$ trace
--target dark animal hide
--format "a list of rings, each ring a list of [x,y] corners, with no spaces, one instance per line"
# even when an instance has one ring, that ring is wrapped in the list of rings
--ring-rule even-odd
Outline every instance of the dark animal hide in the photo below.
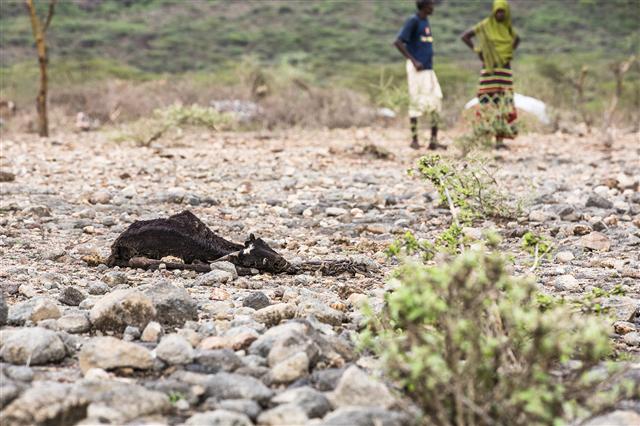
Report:
[[[234,264],[239,275],[246,275],[258,272],[298,274],[307,273],[316,273],[327,276],[335,276],[344,273],[367,275],[373,269],[377,269],[374,264],[349,260],[304,261],[293,265],[288,262],[261,239],[251,235],[244,245],[233,243],[215,234],[189,210],[166,218],[134,222],[116,239],[111,248],[111,253],[105,264],[111,267],[116,266],[146,269],[156,269],[162,264],[168,269],[192,270],[198,272],[209,272],[211,268],[209,264],[216,261],[228,261]],[[184,263],[160,261],[167,255],[182,259]]]
[[[184,263],[164,263],[168,269],[188,269],[200,272],[210,271],[209,262],[225,260],[233,263],[240,271],[254,269],[263,272],[277,273],[286,272],[290,264],[262,240],[251,235],[244,245],[237,244],[220,237],[213,232],[189,210],[184,212],[165,218],[134,222],[116,239],[111,248],[111,254],[106,262],[108,266],[134,267],[148,269],[158,268],[163,257],[170,256],[182,259]]]

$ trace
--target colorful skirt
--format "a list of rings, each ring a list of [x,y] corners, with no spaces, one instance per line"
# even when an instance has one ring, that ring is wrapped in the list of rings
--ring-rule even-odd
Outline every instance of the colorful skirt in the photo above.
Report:
[[[516,128],[513,124],[517,118],[517,112],[514,101],[513,78],[513,73],[511,69],[505,68],[495,68],[492,72],[482,69],[480,78],[477,95],[481,107],[478,112],[478,116],[490,122],[495,131],[496,137],[503,138],[514,138],[517,134]]]

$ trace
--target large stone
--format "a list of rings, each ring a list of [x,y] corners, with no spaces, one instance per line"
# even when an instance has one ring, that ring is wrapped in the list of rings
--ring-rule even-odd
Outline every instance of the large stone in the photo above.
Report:
[[[613,207],[613,203],[607,199],[600,195],[594,193],[589,196],[586,202],[586,207],[593,207],[605,209],[610,209]]]
[[[591,250],[602,251],[609,251],[611,246],[611,242],[609,238],[605,235],[599,232],[595,231],[589,234],[585,235],[580,238],[579,244],[583,247]]]
[[[96,303],[90,312],[90,321],[95,328],[102,331],[112,331],[120,333],[129,325],[144,329],[149,322],[155,319],[156,315],[156,311],[150,298],[147,296],[135,290],[130,290],[124,289],[114,291],[105,296]]]
[[[192,362],[194,357],[194,352],[192,347],[188,341],[183,337],[176,334],[169,334],[171,335],[164,336],[156,349],[156,354],[159,359],[169,364],[187,364]]]
[[[84,293],[78,289],[74,287],[69,286],[62,289],[59,299],[61,303],[71,306],[77,306],[87,297]]]
[[[75,424],[86,417],[87,407],[89,403],[88,399],[73,392],[73,385],[50,382],[36,382],[35,386],[28,389],[2,411],[2,424],[17,426],[50,425],[56,425]]]
[[[226,410],[241,413],[247,416],[252,420],[256,420],[258,416],[262,410],[259,404],[252,400],[240,399],[230,399],[226,400],[220,401],[215,401],[212,408]]]
[[[90,402],[86,411],[87,419],[84,424],[93,425],[106,423],[111,424],[124,424],[132,420],[145,416],[167,414],[171,409],[169,398],[163,393],[146,389],[145,387],[135,384],[101,379],[99,380],[84,380],[78,383],[74,388],[73,396],[87,398]]]
[[[270,301],[268,297],[262,292],[257,292],[251,293],[243,298],[243,306],[249,307],[258,310],[266,307],[270,305]]]
[[[66,354],[65,345],[56,333],[50,330],[38,327],[28,328],[15,331],[3,342],[0,354],[6,363],[21,364],[40,365],[59,361],[65,358]]]
[[[235,352],[229,349],[222,349],[218,350],[198,350],[195,354],[195,362],[200,365],[203,366],[208,373],[227,372],[231,372],[243,366],[244,365],[242,361]]]
[[[82,371],[85,372],[92,368],[100,368],[106,370],[124,367],[129,367],[143,370],[150,369],[153,365],[153,359],[150,351],[144,347],[130,342],[126,342],[116,338],[115,337],[97,337],[92,339],[83,346],[79,354],[79,365]]]
[[[268,374],[268,381],[274,384],[284,384],[292,382],[308,374],[309,366],[310,363],[309,358],[305,352],[299,352],[273,366]]]
[[[335,390],[328,396],[334,407],[341,407],[351,405],[372,405],[372,401],[375,401],[374,405],[385,408],[389,408],[395,403],[395,399],[385,385],[373,379],[362,370],[355,366],[350,366],[341,377]]]
[[[280,404],[294,404],[303,409],[307,417],[312,418],[322,417],[333,408],[324,393],[307,386],[287,390],[279,394],[272,398],[271,403]]]
[[[340,326],[343,319],[343,313],[324,304],[324,303],[314,300],[307,300],[299,304],[296,313],[296,317],[300,318],[304,318],[310,315],[315,316],[319,321],[335,326]]]
[[[582,426],[636,426],[640,425],[640,414],[634,411],[628,410],[617,410],[606,414],[598,416],[591,419],[582,424]]]
[[[187,320],[198,320],[197,303],[184,288],[177,287],[165,281],[159,281],[143,293],[150,298],[156,311],[156,317],[158,322],[165,326],[174,327],[181,327]]]
[[[268,426],[297,425],[303,425],[307,423],[308,417],[302,408],[294,404],[284,404],[263,412],[258,417],[258,424]]]
[[[254,400],[260,403],[265,403],[273,396],[273,392],[260,381],[252,377],[231,373],[225,373],[221,372],[208,376],[206,383],[207,395],[222,399],[249,399]]]
[[[141,336],[141,340],[144,342],[157,342],[161,336],[163,331],[162,327],[159,323],[155,321],[150,321],[144,329]]]
[[[7,323],[8,313],[9,310],[5,300],[3,292],[0,289],[0,327],[4,326]]]
[[[328,414],[319,425],[322,426],[335,426],[339,425],[360,426],[408,426],[412,424],[408,416],[401,413],[387,410],[380,408],[377,404],[374,406],[348,406],[342,407]],[[371,399],[368,404],[376,404],[375,400]]]
[[[574,276],[568,274],[566,275],[562,275],[557,277],[554,284],[556,288],[561,291],[573,291],[580,288],[580,285],[578,281]]]
[[[215,269],[205,274],[200,276],[195,280],[194,285],[197,286],[215,286],[226,283],[233,280],[234,276],[229,272],[223,270]]]
[[[256,311],[253,316],[256,321],[263,323],[268,326],[277,325],[284,319],[289,319],[294,317],[296,313],[296,309],[295,305],[288,303],[280,303],[278,304],[271,305]]]
[[[90,330],[91,326],[86,314],[81,312],[77,312],[64,315],[57,320],[57,325],[59,329],[68,333],[76,334],[88,332]]]
[[[212,349],[225,349],[239,350],[247,348],[250,344],[258,338],[258,333],[254,330],[248,330],[237,334],[226,336],[211,336],[204,339],[199,343],[199,348],[207,350]]]
[[[245,415],[237,412],[221,409],[199,413],[192,416],[186,421],[185,425],[194,426],[252,426],[253,424],[249,418]]]
[[[12,306],[8,315],[8,323],[15,325],[23,325],[26,321],[30,321],[34,323],[47,319],[56,319],[60,317],[61,313],[58,307],[54,301],[45,297],[36,297],[26,301]]]

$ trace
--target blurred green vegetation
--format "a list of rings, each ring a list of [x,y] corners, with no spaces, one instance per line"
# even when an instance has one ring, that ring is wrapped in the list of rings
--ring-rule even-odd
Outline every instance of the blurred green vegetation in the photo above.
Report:
[[[51,91],[55,103],[56,93],[76,93],[84,87],[92,87],[83,95],[84,105],[95,100],[87,94],[99,93],[99,82],[122,80],[138,85],[144,82],[167,81],[178,101],[181,89],[189,86],[189,98],[199,89],[248,87],[259,73],[270,78],[272,89],[284,93],[288,78],[298,84],[331,90],[345,88],[365,94],[376,104],[400,109],[406,90],[404,63],[400,55],[391,44],[403,21],[414,12],[413,1],[281,0],[261,1],[93,0],[59,1],[49,34]],[[616,87],[610,64],[637,52],[640,44],[640,2],[636,0],[610,0],[602,3],[591,0],[511,0],[515,27],[523,39],[514,64],[518,92],[542,99],[558,110],[577,110],[575,91],[568,80],[578,73],[583,64],[589,66],[583,108],[598,121]],[[431,21],[436,41],[435,69],[445,94],[445,119],[449,124],[456,120],[464,104],[474,95],[480,63],[459,39],[460,32],[485,17],[492,1],[445,0],[437,6]],[[0,1],[0,97],[11,99],[21,105],[32,102],[38,70],[29,23],[21,0]],[[636,63],[626,77],[623,95],[619,106],[628,121],[635,119],[640,108],[640,65]],[[46,1],[36,0],[44,14]]]
[[[322,73],[330,72],[337,63],[376,64],[397,61],[398,55],[391,43],[405,19],[414,12],[413,1],[281,0],[214,1],[142,0],[77,0],[59,2],[50,32],[50,53],[52,59],[108,58],[150,72],[177,72],[219,68],[230,60],[238,60],[248,53],[271,65],[286,61]],[[637,0],[535,0],[512,0],[514,25],[523,38],[521,53],[541,55],[591,52],[607,57],[637,52],[639,40],[640,4]],[[449,58],[467,57],[469,53],[459,39],[460,32],[487,16],[492,1],[443,0],[431,18],[437,54]],[[29,23],[21,0],[0,1],[0,59],[4,67],[33,58],[32,43]],[[38,0],[39,6],[44,9],[46,1]]]

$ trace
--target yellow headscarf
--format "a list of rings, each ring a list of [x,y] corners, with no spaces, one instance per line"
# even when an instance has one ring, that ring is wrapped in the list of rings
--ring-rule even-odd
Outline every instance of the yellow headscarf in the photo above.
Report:
[[[513,44],[516,38],[516,34],[512,27],[510,6],[507,0],[494,0],[492,11],[491,15],[483,20],[474,27],[474,32],[478,36],[479,46],[476,50],[482,53],[486,70],[491,71],[497,67],[502,67],[509,63],[513,56]],[[504,10],[505,14],[505,18],[501,23],[496,19],[495,15],[498,10]]]

